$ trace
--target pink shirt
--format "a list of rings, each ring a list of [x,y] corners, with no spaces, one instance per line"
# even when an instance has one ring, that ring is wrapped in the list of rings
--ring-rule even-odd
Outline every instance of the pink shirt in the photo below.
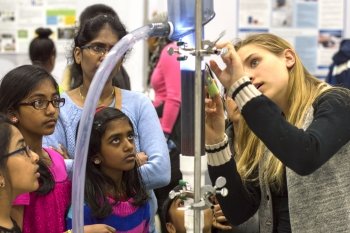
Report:
[[[159,106],[162,103],[164,103],[162,118],[160,120],[163,131],[170,134],[171,133],[176,120],[180,109],[181,99],[181,79],[180,64],[177,60],[177,56],[175,55],[170,56],[167,52],[169,47],[176,47],[176,42],[168,44],[164,47],[162,51],[158,62],[152,74],[151,79],[151,84],[155,92],[155,99],[153,103],[155,107]]]
[[[45,150],[49,155],[52,161],[51,165],[49,168],[55,181],[55,185],[52,191],[45,195],[40,195],[34,192],[23,194],[17,197],[14,202],[14,205],[24,205],[23,228],[23,233],[62,233],[65,229],[65,215],[69,207],[71,200],[71,182],[68,177],[63,157],[58,153],[51,149],[45,148]]]

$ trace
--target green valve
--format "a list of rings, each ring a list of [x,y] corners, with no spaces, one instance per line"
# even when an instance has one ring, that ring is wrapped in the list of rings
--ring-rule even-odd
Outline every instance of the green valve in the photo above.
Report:
[[[207,63],[205,67],[206,75],[205,82],[207,87],[207,91],[210,97],[213,97],[219,94],[219,90],[217,86],[213,77],[214,75],[208,64]]]
[[[187,182],[183,180],[179,180],[179,185],[182,186],[186,186]]]

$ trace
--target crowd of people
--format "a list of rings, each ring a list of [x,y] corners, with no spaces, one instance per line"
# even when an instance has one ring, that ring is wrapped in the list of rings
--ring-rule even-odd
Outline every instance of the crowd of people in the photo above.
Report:
[[[210,196],[211,208],[203,211],[203,233],[228,232],[250,233],[323,232],[350,232],[350,126],[346,123],[350,116],[350,90],[340,86],[333,86],[315,77],[307,71],[293,47],[285,39],[269,33],[251,34],[237,43],[223,42],[216,44],[225,68],[210,60],[210,67],[225,90],[224,95],[205,96],[205,150],[208,156],[208,173],[213,184],[221,176],[226,177],[227,196]],[[32,40],[29,51],[32,64],[15,67],[0,80],[0,233],[71,233],[73,213],[71,200],[73,167],[78,129],[87,94],[97,70],[111,48],[128,33],[116,12],[109,5],[95,4],[86,8],[81,14],[75,31],[69,64],[61,88],[51,73],[55,63],[56,51],[54,43],[49,37],[52,31],[45,28],[36,29],[37,37]],[[184,217],[185,203],[193,203],[193,195],[168,196],[170,191],[180,193],[184,186],[177,183],[182,178],[179,162],[181,147],[181,79],[180,66],[175,56],[170,56],[166,50],[177,45],[166,38],[151,38],[149,42],[150,56],[149,85],[156,93],[153,101],[145,95],[131,90],[129,77],[123,66],[123,59],[116,64],[103,89],[94,115],[87,156],[83,217],[84,233],[101,233],[124,232],[135,233],[186,232]],[[156,214],[160,218],[160,227],[156,227]],[[160,21],[166,21],[166,16],[162,15]]]

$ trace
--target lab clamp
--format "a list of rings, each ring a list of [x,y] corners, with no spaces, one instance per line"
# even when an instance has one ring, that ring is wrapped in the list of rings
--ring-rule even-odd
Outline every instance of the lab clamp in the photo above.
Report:
[[[188,48],[186,43],[182,41],[177,42],[177,45],[179,49],[176,49],[172,47],[168,49],[167,53],[170,55],[178,54],[181,55],[177,57],[178,62],[179,61],[186,61],[189,55],[196,56],[222,55],[227,52],[226,49],[219,49],[215,48],[216,43],[224,36],[225,32],[226,31],[222,31],[219,35],[217,39],[213,41],[207,40],[202,41],[203,47],[203,49],[200,49],[198,54],[196,53],[195,48]],[[207,91],[210,97],[212,97],[219,93],[219,90],[214,80],[215,79],[215,75],[211,69],[210,68],[208,64],[206,64],[205,69],[205,78],[204,80],[207,87]]]
[[[217,55],[221,55],[227,51],[223,49],[219,49],[215,48],[216,43],[224,36],[225,32],[226,31],[222,31],[219,35],[217,39],[213,41],[207,40],[202,41],[203,47],[203,49],[200,49],[197,54],[195,50],[195,48],[190,48],[186,47],[188,46],[186,42],[181,41],[177,42],[177,45],[179,49],[169,48],[168,50],[168,54],[171,55],[176,54],[181,55],[177,57],[177,61],[182,61],[187,60],[187,59],[189,55],[198,56],[202,57],[203,56],[213,55],[213,54]]]
[[[199,202],[186,206],[183,207],[186,209],[196,209],[203,210],[208,208],[212,209],[214,208],[213,201],[213,197],[218,194],[224,197],[227,196],[228,192],[227,188],[223,187],[226,185],[226,178],[225,178],[221,176],[216,179],[215,184],[214,186],[209,185],[205,185],[201,187],[201,199]],[[190,197],[194,197],[194,192],[192,188],[189,183],[185,182],[187,181],[180,180],[179,185],[183,188],[178,191],[173,190],[169,192],[169,197],[171,200],[177,197],[184,200]]]

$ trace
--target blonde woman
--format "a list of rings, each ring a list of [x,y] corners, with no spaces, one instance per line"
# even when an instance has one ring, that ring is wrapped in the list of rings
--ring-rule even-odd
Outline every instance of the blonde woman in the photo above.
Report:
[[[314,77],[306,70],[297,54],[290,44],[281,38],[271,34],[256,34],[248,37],[234,46],[228,42],[217,46],[227,52],[221,56],[227,67],[222,71],[215,62],[211,62],[211,67],[238,106],[242,116],[235,139],[237,143],[237,153],[231,155],[224,129],[224,116],[222,103],[219,95],[212,99],[206,99],[206,150],[208,154],[208,164],[210,176],[213,181],[219,176],[227,177],[228,197],[217,197],[226,217],[234,225],[242,223],[258,211],[260,224],[260,232],[350,232],[350,168],[350,126],[347,122],[350,118],[350,91],[340,88],[334,88]]]

